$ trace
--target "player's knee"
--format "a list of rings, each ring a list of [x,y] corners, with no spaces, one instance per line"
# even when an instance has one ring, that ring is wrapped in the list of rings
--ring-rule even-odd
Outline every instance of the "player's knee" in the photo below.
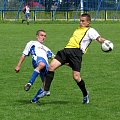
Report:
[[[42,62],[41,61],[38,65],[38,67],[40,70],[44,68],[45,66],[46,65]]]
[[[51,71],[55,71],[55,66],[50,64],[48,68],[50,72]]]
[[[48,71],[55,71],[59,66],[60,68],[61,64],[58,60],[55,59],[54,58],[50,64],[48,69],[50,70]]]
[[[81,78],[79,73],[75,73],[73,74],[73,78],[76,82],[80,82]]]

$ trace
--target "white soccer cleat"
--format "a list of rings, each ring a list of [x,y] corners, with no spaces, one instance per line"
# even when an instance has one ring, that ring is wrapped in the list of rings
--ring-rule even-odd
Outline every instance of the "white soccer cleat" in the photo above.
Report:
[[[45,96],[50,96],[50,91],[43,91],[36,97],[41,98],[43,98]]]
[[[45,96],[50,96],[50,91],[44,91]]]
[[[89,102],[89,93],[87,96],[83,97],[83,104],[88,104]]]

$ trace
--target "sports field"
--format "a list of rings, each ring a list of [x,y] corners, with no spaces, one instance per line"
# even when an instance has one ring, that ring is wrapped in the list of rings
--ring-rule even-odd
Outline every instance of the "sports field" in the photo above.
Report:
[[[29,91],[25,92],[23,88],[28,81],[30,77],[33,70],[31,63],[31,57],[26,58],[26,61],[22,64],[21,71],[17,74],[14,70],[15,67],[27,42],[35,39],[36,35],[35,34],[38,29],[42,29],[46,30],[47,34],[47,38],[44,44],[49,47],[55,53],[64,47],[72,33],[79,24],[80,23],[72,24],[44,24],[35,24],[31,23],[28,27],[26,24],[18,24],[10,23],[6,24],[2,23],[0,25],[0,120],[120,120],[120,23],[105,23],[93,23],[92,26],[98,30],[100,34],[104,37],[110,39],[114,44],[114,50],[109,53],[105,53],[101,51],[101,46],[97,42],[93,42],[90,46],[87,53],[83,57],[83,61],[81,73],[82,78],[85,80],[87,88],[90,94],[90,104],[86,105],[82,105],[82,95],[78,87],[73,79],[71,73],[73,72],[66,65],[57,70],[55,76],[53,83],[51,87],[51,96],[40,99],[40,104],[34,104],[30,103],[30,101],[37,91],[41,85],[41,81],[38,77],[35,83]]]

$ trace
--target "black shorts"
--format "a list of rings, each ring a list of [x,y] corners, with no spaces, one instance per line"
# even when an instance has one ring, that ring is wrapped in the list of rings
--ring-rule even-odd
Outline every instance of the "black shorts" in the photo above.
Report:
[[[82,51],[78,48],[65,48],[62,50],[58,51],[55,57],[55,59],[56,59],[60,62],[61,62],[62,65],[66,64],[64,63],[69,63],[69,64],[73,71],[77,71],[80,72],[82,59]]]

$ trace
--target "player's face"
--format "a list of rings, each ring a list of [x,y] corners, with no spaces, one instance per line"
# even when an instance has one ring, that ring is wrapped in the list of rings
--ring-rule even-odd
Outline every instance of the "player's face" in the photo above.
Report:
[[[87,17],[80,17],[80,27],[89,27],[90,21],[88,21]]]
[[[41,31],[41,33],[40,31],[38,35],[37,36],[37,40],[41,43],[43,43],[46,37],[46,33]]]

